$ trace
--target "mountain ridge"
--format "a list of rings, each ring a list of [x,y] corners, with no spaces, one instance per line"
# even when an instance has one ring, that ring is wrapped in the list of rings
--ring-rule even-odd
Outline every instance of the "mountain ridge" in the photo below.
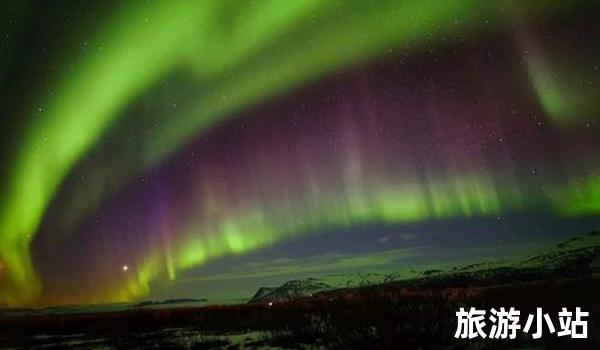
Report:
[[[419,276],[402,279],[400,273],[394,272],[388,274],[368,273],[359,273],[354,276],[350,276],[344,285],[333,285],[320,278],[312,277],[288,281],[277,287],[260,287],[247,303],[259,303],[288,301],[298,298],[308,297],[321,293],[333,293],[350,289],[392,283],[413,287],[487,285],[505,283],[533,281],[551,277],[556,278],[581,278],[600,272],[600,231],[591,231],[559,243],[546,251],[525,258],[512,261],[484,261],[463,266],[456,266],[449,270],[433,269],[422,271]]]

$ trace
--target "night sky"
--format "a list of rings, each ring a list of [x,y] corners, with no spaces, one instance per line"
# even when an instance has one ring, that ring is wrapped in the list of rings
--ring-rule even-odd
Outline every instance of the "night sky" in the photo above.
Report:
[[[80,2],[7,1],[0,6],[0,305],[12,306],[115,302],[149,298],[207,297],[222,300],[248,296],[261,285],[321,274],[388,271],[515,255],[600,227],[600,33],[594,1],[319,1],[213,1]]]

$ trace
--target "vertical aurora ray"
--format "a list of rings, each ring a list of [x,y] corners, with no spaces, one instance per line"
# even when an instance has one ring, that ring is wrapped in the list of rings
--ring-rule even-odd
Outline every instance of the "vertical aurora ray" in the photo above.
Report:
[[[600,105],[596,102],[600,100],[600,90],[597,86],[599,79],[590,77],[590,74],[594,75],[594,66],[592,62],[576,61],[575,63],[567,62],[561,64],[549,62],[550,58],[540,55],[529,55],[526,59],[530,77],[540,102],[552,120],[562,126],[575,125],[581,125],[593,118]],[[558,68],[567,66],[579,68]]]
[[[585,48],[573,49],[578,47],[578,35],[562,35],[550,34],[545,38],[527,25],[525,20],[516,18],[514,26],[516,40],[519,44],[531,83],[541,105],[544,109],[549,119],[558,125],[564,127],[582,126],[596,117],[600,106],[600,73],[597,62],[600,57],[598,52]],[[557,42],[569,42],[570,46],[557,45]]]
[[[16,285],[21,292],[16,294],[25,300],[32,297],[40,288],[29,260],[28,246],[38,226],[46,207],[69,169],[101,135],[102,131],[117,115],[117,111],[129,100],[165,72],[180,53],[176,46],[181,44],[174,38],[181,37],[184,30],[190,30],[190,11],[165,4],[142,9],[132,8],[122,14],[129,23],[125,30],[117,22],[98,35],[94,52],[83,57],[80,61],[76,72],[67,71],[55,97],[38,107],[31,126],[23,136],[22,148],[9,172],[8,188],[4,190],[4,201],[0,215],[0,238],[2,242],[0,258],[6,261],[11,283]],[[161,14],[153,25],[144,24],[146,17]],[[148,41],[149,36],[157,41]],[[13,293],[1,293],[8,296]],[[143,59],[145,64],[138,64]]]
[[[583,216],[596,215],[600,214],[600,177],[597,173],[594,177],[584,178],[586,177],[575,179],[572,183],[556,192],[555,209],[566,215]]]
[[[235,2],[203,2],[184,1],[176,3],[156,2],[149,6],[132,5],[121,12],[94,41],[96,51],[83,55],[73,71],[67,71],[54,96],[38,110],[34,124],[23,137],[23,149],[12,166],[0,219],[0,259],[5,261],[13,284],[34,294],[39,287],[29,260],[28,246],[54,193],[71,167],[97,140],[109,123],[116,119],[125,104],[168,72],[189,62],[202,80],[210,81],[222,74],[235,73],[250,53],[271,42],[271,32],[294,37],[294,29],[303,33],[311,12],[325,5],[316,1],[295,2],[285,6],[273,1],[262,2],[254,7],[247,7]],[[324,14],[324,21],[332,23],[330,34],[343,33],[350,29],[360,31],[368,29],[373,33],[367,40],[351,35],[337,44],[318,30],[314,33],[320,39],[306,50],[291,55],[287,52],[277,59],[278,64],[264,71],[270,64],[242,69],[234,82],[217,83],[203,99],[207,101],[222,101],[212,105],[200,107],[202,118],[195,112],[186,118],[179,118],[176,129],[165,128],[163,139],[150,145],[149,155],[156,161],[172,151],[202,125],[270,91],[283,89],[287,85],[297,83],[321,71],[359,58],[366,53],[379,51],[384,43],[401,40],[400,32],[389,27],[397,18],[386,26],[374,26],[373,19],[391,9],[391,4],[382,4],[381,8],[365,7],[367,20],[337,21],[339,9],[358,10],[360,3],[330,3]],[[475,5],[466,1],[464,7],[437,3],[419,5],[415,2],[408,2],[399,9],[412,9],[408,15],[421,14],[436,27],[439,20],[449,22],[455,10],[466,12]],[[428,31],[405,17],[410,30],[403,33],[404,39],[413,39]],[[222,28],[221,15],[240,20],[233,28]],[[357,44],[357,39],[367,44],[364,51],[346,51]],[[219,97],[228,94],[240,96],[233,101],[224,101]],[[314,40],[310,37],[301,39],[300,43]],[[293,76],[281,74],[293,71]],[[341,49],[347,52],[332,53]]]
[[[59,55],[65,65],[46,95],[36,96],[28,126],[17,135],[20,151],[6,170],[0,212],[0,263],[6,268],[0,278],[0,304],[19,305],[35,299],[44,284],[50,280],[48,303],[73,300],[88,301],[124,300],[149,293],[149,282],[164,275],[173,280],[182,271],[227,254],[241,254],[305,233],[372,222],[400,223],[445,218],[487,215],[547,202],[547,198],[523,191],[524,183],[515,173],[497,171],[470,158],[450,136],[439,142],[451,151],[439,151],[434,157],[415,150],[407,140],[399,149],[387,142],[373,143],[379,124],[358,126],[374,133],[368,136],[345,128],[331,130],[332,135],[343,135],[337,146],[349,152],[315,155],[321,152],[298,137],[301,162],[291,164],[254,155],[273,152],[272,146],[256,146],[245,156],[257,163],[234,162],[231,168],[248,173],[259,168],[262,176],[246,179],[248,185],[221,185],[228,172],[209,160],[202,159],[215,167],[182,182],[195,190],[191,194],[167,183],[148,189],[153,202],[160,202],[152,209],[139,210],[146,216],[158,214],[152,225],[127,227],[116,218],[104,225],[92,225],[100,210],[127,188],[136,188],[136,179],[171,161],[193,141],[221,121],[267,99],[285,96],[296,89],[381,57],[417,54],[450,45],[463,35],[476,37],[479,30],[486,31],[504,23],[504,1],[381,1],[377,7],[362,1],[313,1],[264,1],[252,3],[233,1],[190,1],[131,4],[119,9],[98,33],[89,33],[91,47],[77,55]],[[92,296],[81,286],[70,299],[53,290],[52,277],[36,275],[30,256],[30,244],[39,231],[59,249],[62,243],[82,240],[79,230],[83,224],[98,241],[79,243],[89,249],[91,271],[80,272],[82,279],[74,278],[72,286],[92,279],[106,283],[106,289]],[[186,75],[188,99],[185,108],[158,111],[160,115],[147,119],[128,109],[131,105],[146,103],[155,96],[145,97],[176,75]],[[52,228],[52,217],[45,217],[53,204],[60,208],[62,196],[72,190],[64,181],[77,177],[80,165],[103,180],[79,186],[66,205],[68,231],[45,232],[44,218]],[[115,254],[136,264],[128,274],[116,279],[105,264]],[[549,13],[561,2],[533,1],[529,5],[530,14]],[[378,110],[349,118],[356,123],[372,117],[394,123]],[[90,161],[85,157],[98,148],[102,161]],[[491,142],[478,133],[467,142]],[[122,212],[142,221],[136,212],[124,207]],[[444,111],[433,110],[419,112],[427,117]],[[263,181],[274,177],[277,187]],[[390,160],[402,165],[402,170],[390,165]],[[105,143],[112,152],[101,154]],[[154,127],[142,122],[153,118]],[[498,129],[487,129],[495,137]]]
[[[471,61],[478,62],[478,54],[460,55],[463,64],[438,65],[441,56],[453,62],[454,54],[443,55],[397,65],[392,61],[359,69],[308,87],[301,92],[248,110],[240,117],[223,123],[188,144],[172,158],[128,186],[107,204],[99,208],[79,229],[87,234],[83,242],[78,234],[57,240],[49,235],[57,230],[50,227],[41,233],[46,251],[36,252],[48,261],[60,260],[53,255],[54,246],[80,250],[71,265],[83,259],[90,267],[66,279],[47,278],[44,303],[74,301],[86,302],[124,301],[148,295],[154,282],[174,283],[189,270],[229,255],[241,255],[300,236],[317,236],[326,232],[347,230],[369,224],[395,225],[433,221],[458,220],[500,216],[514,212],[548,210],[558,215],[567,214],[557,203],[569,204],[556,194],[584,179],[598,155],[590,151],[599,143],[593,132],[586,136],[579,134],[575,144],[567,130],[540,125],[535,117],[541,111],[523,95],[511,88],[521,67],[498,61],[482,65],[473,71]],[[493,93],[486,89],[488,78],[495,82]],[[94,277],[94,285],[80,287],[80,283]],[[131,267],[126,274],[118,270],[123,262]],[[53,276],[57,274],[43,269],[42,276]]]

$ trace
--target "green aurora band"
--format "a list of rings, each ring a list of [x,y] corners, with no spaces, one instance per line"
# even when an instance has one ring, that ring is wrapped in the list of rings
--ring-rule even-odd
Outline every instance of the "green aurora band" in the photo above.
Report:
[[[525,20],[515,26],[516,39],[521,49],[531,83],[541,105],[552,122],[562,127],[570,127],[580,125],[583,121],[595,116],[600,107],[600,88],[595,84],[600,74],[597,61],[568,51],[542,45],[541,40],[532,33],[531,29],[525,26]]]
[[[282,201],[274,198],[267,200],[270,204],[259,207],[246,206],[231,208],[231,204],[208,190],[204,192],[205,200],[212,203],[207,206],[216,212],[227,211],[234,214],[216,221],[211,211],[203,212],[191,222],[176,243],[165,249],[161,248],[144,255],[134,276],[100,294],[100,300],[125,301],[149,294],[149,283],[166,273],[170,280],[175,279],[177,272],[197,266],[213,259],[232,254],[243,254],[278,242],[287,238],[329,228],[348,228],[358,224],[414,222],[433,218],[440,219],[458,216],[469,217],[499,213],[501,209],[512,208],[517,209],[523,206],[519,193],[507,191],[501,194],[490,180],[475,174],[458,174],[448,179],[430,179],[425,187],[415,179],[396,184],[386,183],[379,188],[362,184],[358,178],[356,183],[346,182],[342,189],[337,191],[325,191],[316,182],[301,196],[290,201]]]
[[[107,129],[122,118],[128,105],[171,74],[183,71],[196,79],[198,87],[195,106],[166,116],[160,132],[140,141],[145,154],[131,170],[111,169],[111,183],[126,182],[131,174],[138,174],[166,159],[190,139],[242,108],[308,83],[335,71],[393,51],[417,51],[448,40],[448,34],[466,33],[476,35],[483,26],[502,24],[512,12],[505,9],[508,2],[471,0],[455,1],[379,1],[376,7],[367,1],[264,1],[254,2],[213,0],[140,3],[132,3],[117,12],[112,20],[91,37],[92,49],[79,55],[63,57],[64,68],[48,96],[38,96],[31,123],[20,137],[21,151],[6,170],[0,212],[0,258],[8,274],[8,283],[0,287],[0,303],[19,305],[34,301],[43,288],[31,261],[29,247],[50,204],[65,178],[73,168],[99,141]],[[477,174],[456,173],[447,178],[428,181],[427,193],[434,193],[431,203],[425,199],[424,188],[409,181],[380,188],[362,188],[350,175],[344,201],[335,193],[308,191],[304,200],[315,205],[299,210],[302,222],[282,221],[286,214],[277,214],[277,202],[268,209],[247,207],[205,232],[196,232],[194,223],[169,250],[150,252],[121,289],[111,286],[111,296],[97,296],[98,301],[128,300],[148,293],[149,283],[165,272],[172,280],[178,272],[227,254],[240,254],[322,226],[336,227],[379,221],[395,223],[456,216],[488,215],[498,212],[502,205],[518,208],[524,204],[519,192],[508,189],[501,197],[489,178]],[[530,1],[528,15],[562,9],[558,1]],[[598,211],[598,181],[593,176],[588,185],[597,193],[590,204],[582,205],[577,212]],[[543,105],[552,105],[557,99],[542,91],[540,95]],[[532,74],[535,84],[543,87],[544,71]],[[117,185],[111,184],[99,192],[117,191]]]

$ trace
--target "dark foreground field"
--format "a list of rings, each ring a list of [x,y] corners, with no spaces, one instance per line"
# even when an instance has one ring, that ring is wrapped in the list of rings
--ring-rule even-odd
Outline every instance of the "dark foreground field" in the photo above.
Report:
[[[361,288],[341,293],[328,293],[309,298],[271,305],[264,304],[152,310],[144,309],[128,311],[85,314],[7,317],[0,320],[2,348],[43,348],[48,349],[85,348],[124,349],[128,348],[193,349],[226,348],[230,349],[257,348],[355,348],[501,348],[510,347],[543,348],[593,348],[600,343],[599,304],[600,278],[589,278],[532,282],[501,286],[437,288],[405,288],[393,284]],[[556,315],[560,307],[581,307],[588,312],[588,340],[574,340],[546,334],[539,340],[532,340],[527,334],[520,332],[518,340],[457,341],[453,338],[456,327],[455,311],[461,306],[476,306],[487,309],[493,306],[513,306],[521,310],[522,315],[535,314],[535,307],[543,307],[544,311]]]
[[[418,279],[390,282],[356,288],[338,289],[316,293],[309,297],[295,297],[288,300],[270,301],[237,305],[154,309],[141,307],[123,311],[66,314],[40,313],[6,314],[0,317],[0,348],[73,349],[266,349],[366,349],[437,348],[466,349],[500,348],[600,349],[600,246],[588,242],[598,240],[598,233],[593,234],[564,243],[551,252],[504,266],[473,270],[472,266],[457,268],[447,273],[430,273]],[[562,306],[574,311],[577,306],[588,312],[588,339],[575,339],[549,334],[547,326],[541,339],[533,340],[530,333],[518,331],[516,340],[481,339],[459,340],[454,338],[457,323],[455,312],[462,306],[489,310],[493,307],[515,307],[521,311],[520,324],[524,325],[529,314],[535,314],[535,308],[540,307],[552,317],[555,327],[559,329],[557,314]]]

